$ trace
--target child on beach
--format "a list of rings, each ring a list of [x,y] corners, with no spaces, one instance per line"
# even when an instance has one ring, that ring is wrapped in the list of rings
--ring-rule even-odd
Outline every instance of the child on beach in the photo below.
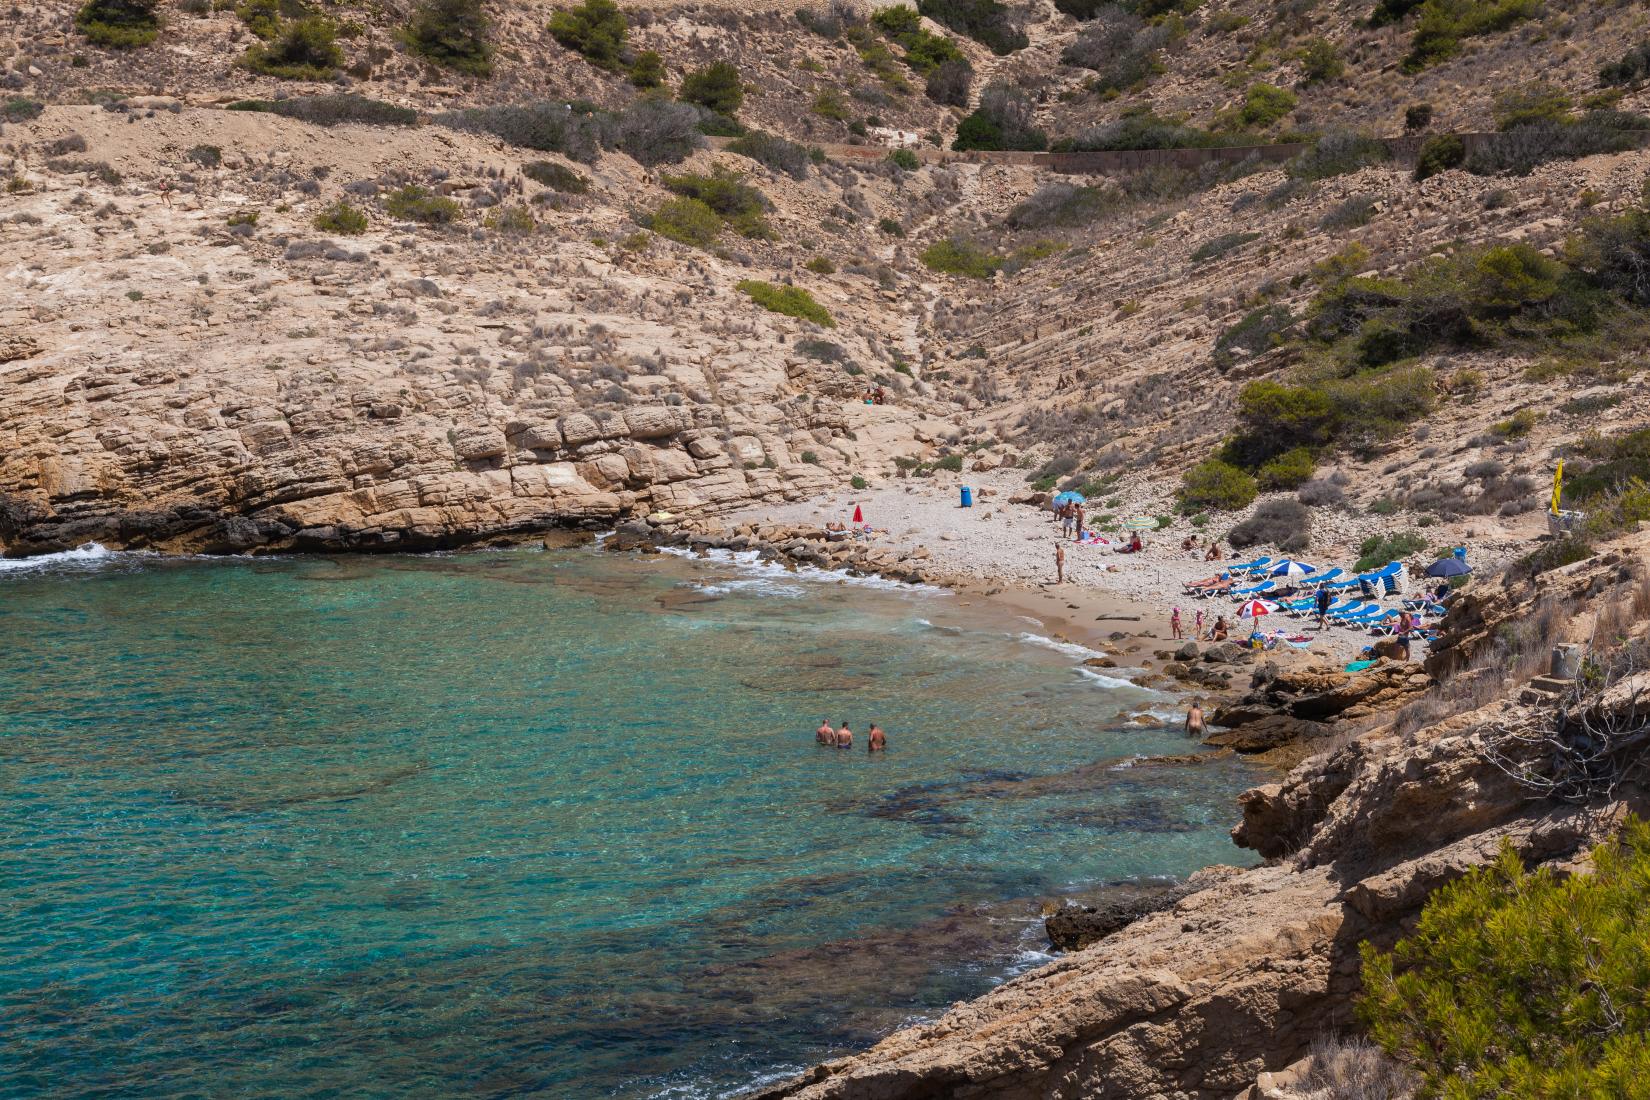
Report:
[[[1195,612],[1194,627],[1194,639],[1201,641],[1204,637],[1204,628],[1205,616],[1204,611],[1200,608]]]
[[[1182,622],[1180,609],[1176,606],[1172,610],[1170,618],[1170,623],[1173,640],[1182,640]]]

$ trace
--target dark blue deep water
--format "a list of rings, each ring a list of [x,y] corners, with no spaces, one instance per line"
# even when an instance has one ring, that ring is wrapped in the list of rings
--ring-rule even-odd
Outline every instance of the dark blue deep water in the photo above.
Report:
[[[0,1097],[711,1097],[846,1049],[978,992],[1037,957],[1037,898],[1129,878],[1178,874],[1237,857],[1226,838],[1235,794],[1257,777],[1237,761],[1182,768],[1112,767],[1131,755],[1186,752],[1169,698],[1077,669],[1078,655],[1015,636],[1032,626],[987,619],[952,596],[754,572],[734,564],[616,556],[586,549],[419,558],[186,561],[87,555],[0,572]],[[853,754],[814,745],[819,719],[850,720],[861,739]],[[878,759],[862,751],[870,719],[888,728],[893,751]],[[1156,708],[1164,726],[1124,726],[1121,713]]]

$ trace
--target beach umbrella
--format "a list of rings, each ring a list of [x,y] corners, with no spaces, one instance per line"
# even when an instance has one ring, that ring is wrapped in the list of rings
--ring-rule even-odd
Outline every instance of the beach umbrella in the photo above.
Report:
[[[1053,499],[1053,503],[1057,506],[1062,506],[1069,502],[1074,502],[1078,504],[1082,504],[1086,503],[1086,498],[1081,494],[1074,491],[1065,491],[1056,495]]]
[[[852,518],[852,522],[856,525],[863,524],[863,514],[860,506],[856,504]]]
[[[1298,579],[1316,571],[1316,567],[1308,564],[1293,560],[1285,559],[1267,568],[1267,576],[1291,579]]]
[[[1442,578],[1449,578],[1469,574],[1472,570],[1465,562],[1454,556],[1450,556],[1438,560],[1426,569],[1426,574],[1431,577]]]
[[[1123,528],[1132,531],[1141,531],[1154,530],[1158,527],[1156,518],[1148,517],[1134,517],[1122,523]]]
[[[1262,599],[1252,599],[1244,602],[1239,608],[1237,613],[1243,617],[1257,618],[1277,610],[1278,605]]]

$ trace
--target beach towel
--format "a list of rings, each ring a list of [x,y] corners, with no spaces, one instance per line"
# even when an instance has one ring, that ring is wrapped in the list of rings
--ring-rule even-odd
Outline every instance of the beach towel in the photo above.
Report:
[[[1374,666],[1376,662],[1372,660],[1362,660],[1351,662],[1345,666],[1344,671],[1351,673],[1359,672]]]

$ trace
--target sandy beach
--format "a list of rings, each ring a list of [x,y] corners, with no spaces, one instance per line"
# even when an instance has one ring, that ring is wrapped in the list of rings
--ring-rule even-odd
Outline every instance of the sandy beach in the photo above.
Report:
[[[1059,526],[1046,509],[1007,501],[1027,489],[1022,471],[1003,470],[892,481],[862,490],[840,490],[802,503],[752,507],[727,517],[725,523],[823,524],[850,521],[857,506],[879,542],[905,550],[927,550],[928,571],[967,599],[989,599],[1040,619],[1057,635],[1092,647],[1106,641],[1130,652],[1171,644],[1170,613],[1180,607],[1185,637],[1191,637],[1199,609],[1210,627],[1218,615],[1226,614],[1235,638],[1248,634],[1249,621],[1234,615],[1235,601],[1225,597],[1198,599],[1185,595],[1183,584],[1218,571],[1199,551],[1181,550],[1182,540],[1195,535],[1205,546],[1210,534],[1224,533],[1224,526],[1198,530],[1178,515],[1165,530],[1144,532],[1145,549],[1135,554],[1116,553],[1128,532],[1105,532],[1109,545],[1081,545],[1060,537]],[[1313,638],[1309,652],[1335,662],[1353,661],[1375,638],[1367,631],[1334,626],[1320,632],[1312,622],[1278,613],[1262,622],[1267,629],[1281,627]],[[1385,524],[1348,515],[1338,527],[1319,532],[1322,547],[1305,556],[1314,564],[1352,566],[1358,541]],[[1114,508],[1094,501],[1089,514],[1123,518],[1173,514],[1168,496],[1145,486],[1118,488]],[[1256,546],[1237,556],[1228,551],[1220,566],[1279,551]],[[1065,583],[1055,585],[1054,558],[1056,544],[1066,548]],[[960,486],[973,490],[973,506],[960,507]]]

